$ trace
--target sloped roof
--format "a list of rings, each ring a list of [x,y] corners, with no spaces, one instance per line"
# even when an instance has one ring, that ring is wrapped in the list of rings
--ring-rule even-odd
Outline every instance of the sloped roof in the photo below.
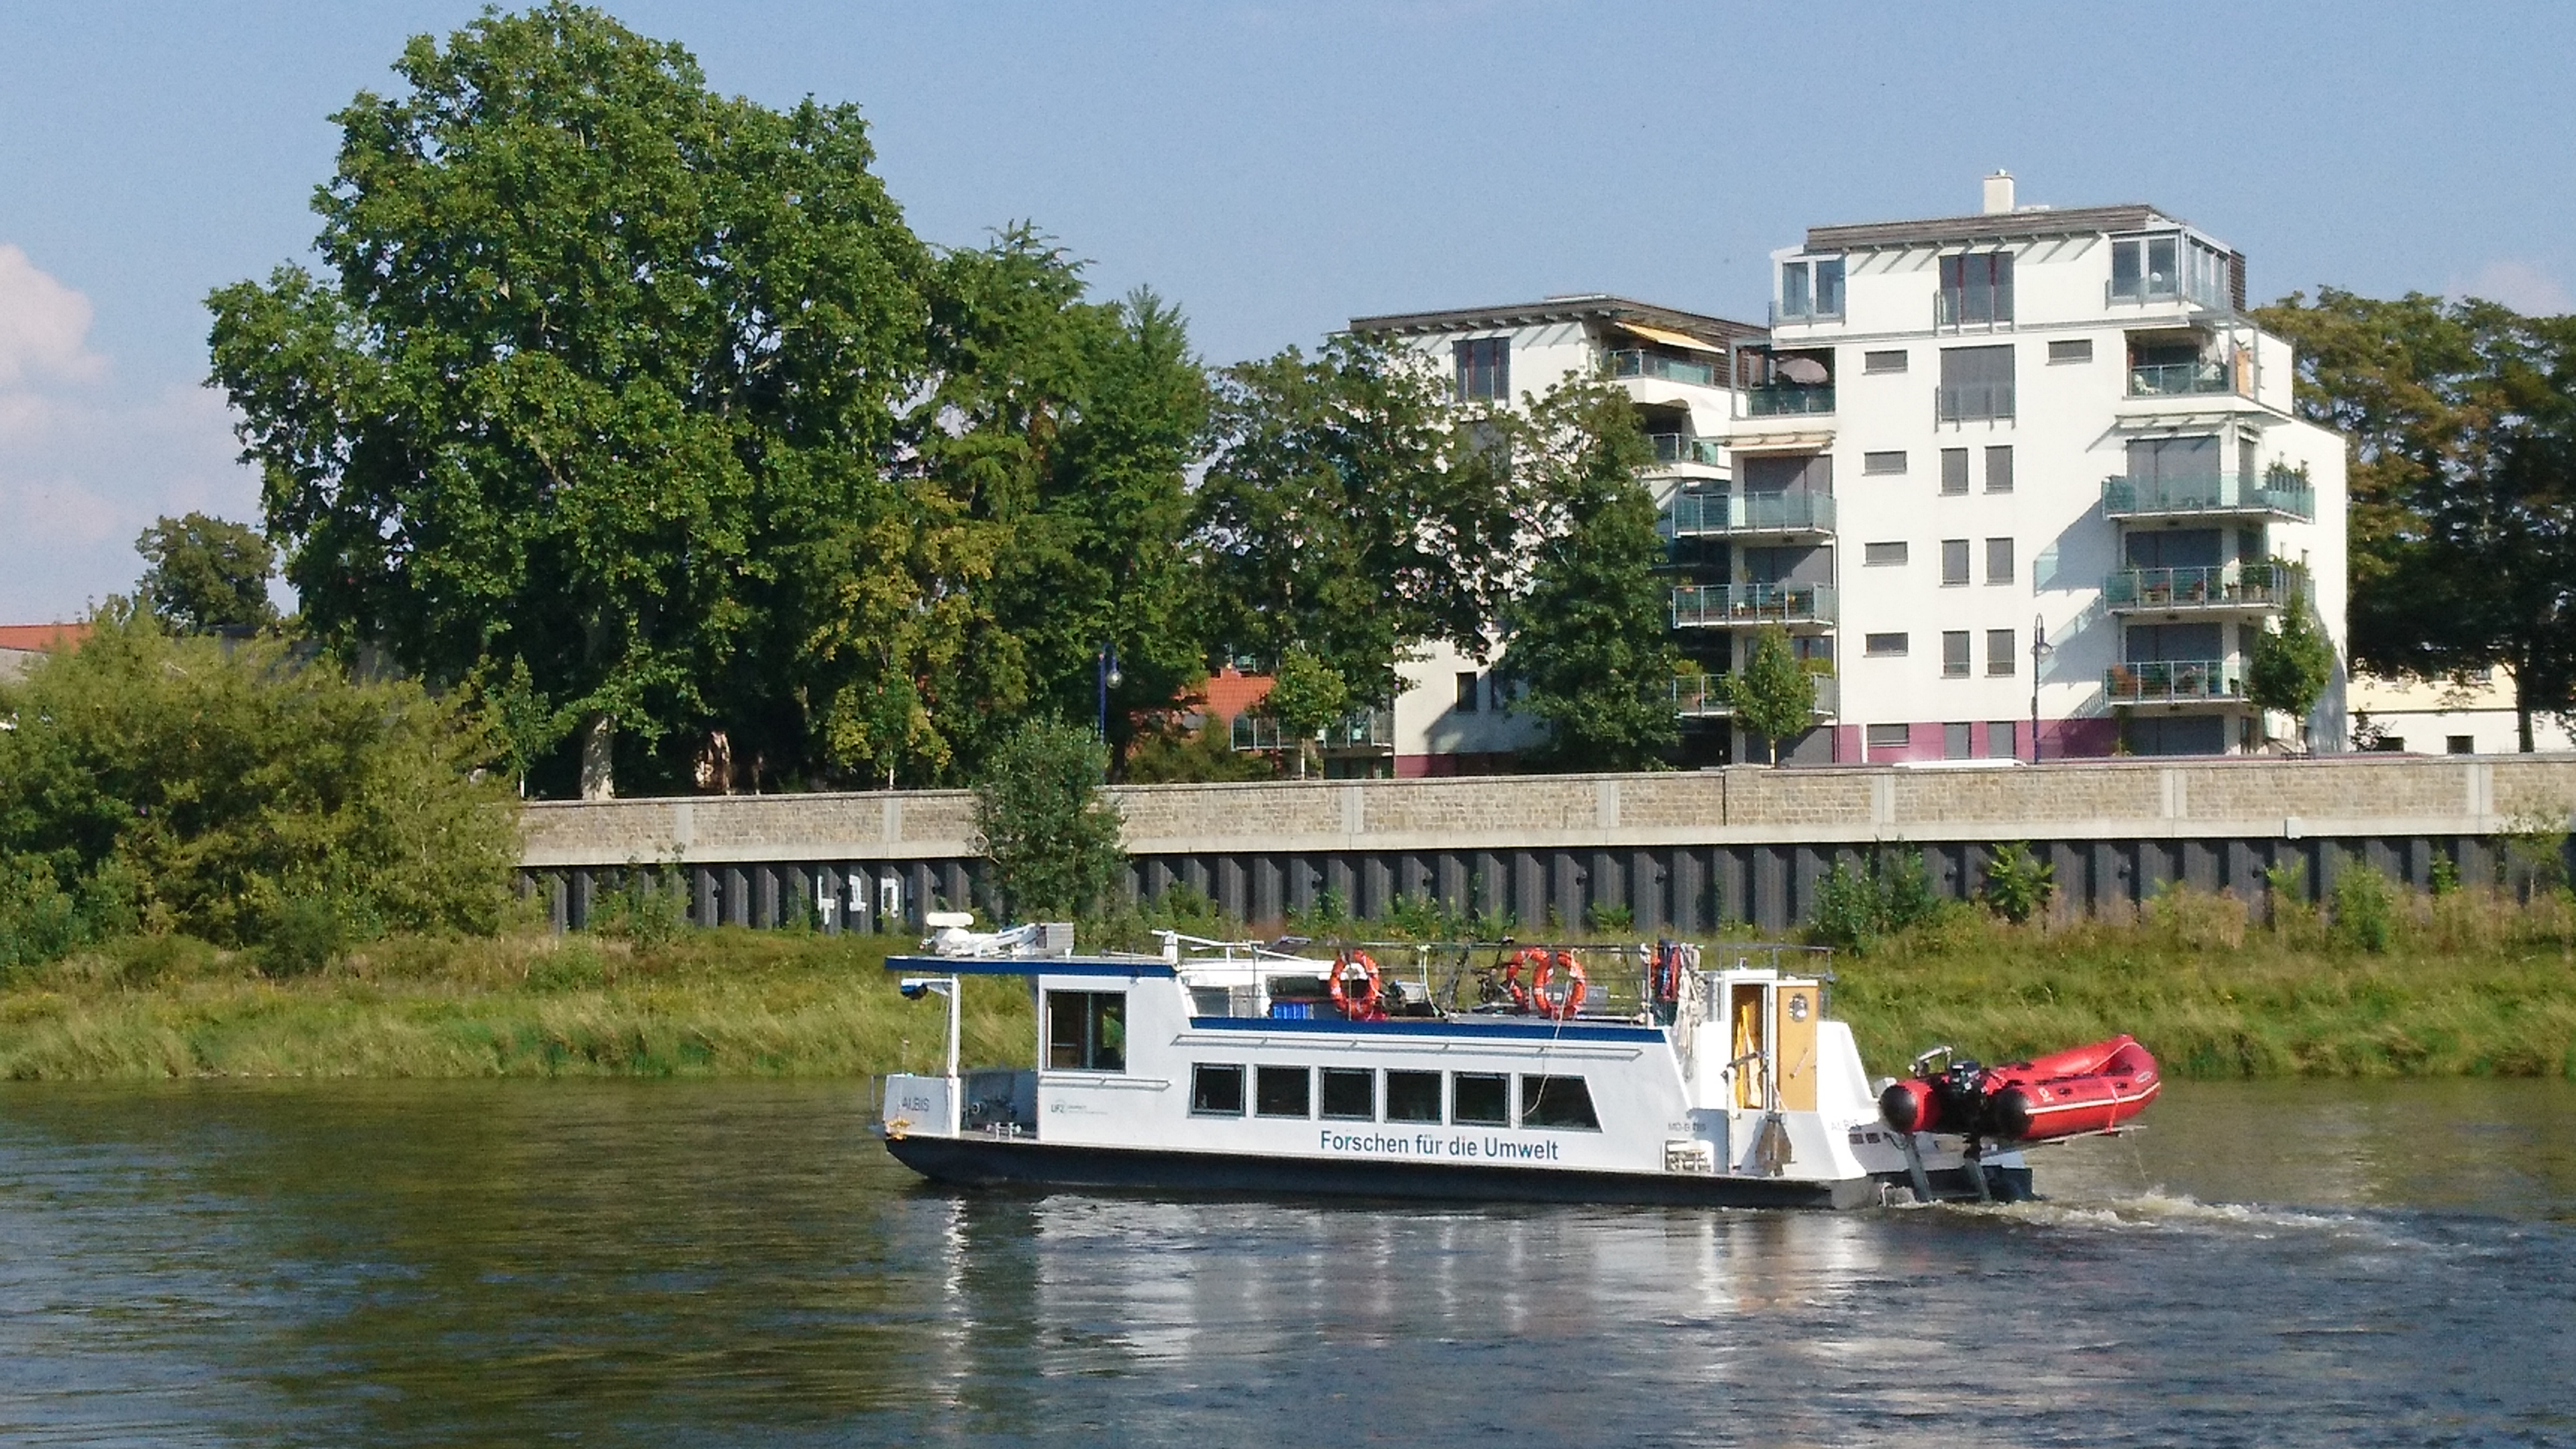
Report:
[[[92,627],[86,623],[44,623],[40,624],[0,625],[0,648],[33,651],[44,651],[59,648],[77,648],[89,635]]]

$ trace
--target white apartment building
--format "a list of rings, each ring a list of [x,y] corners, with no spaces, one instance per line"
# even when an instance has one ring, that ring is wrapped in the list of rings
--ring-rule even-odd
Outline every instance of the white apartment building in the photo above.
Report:
[[[1534,395],[1574,369],[1603,369],[1634,396],[1657,443],[1653,486],[1672,548],[1674,630],[1703,673],[1674,685],[1691,761],[1748,758],[1713,681],[1742,662],[1758,629],[1779,624],[1818,675],[1818,727],[1782,749],[1796,763],[2248,752],[2299,736],[2299,721],[2264,717],[2245,700],[2246,664],[2302,578],[2340,661],[2307,733],[2318,750],[2345,748],[2345,451],[2341,437],[2292,416],[2292,350],[2246,315],[2244,257],[2206,233],[2143,204],[2062,210],[2015,206],[2011,178],[1997,174],[1974,215],[1810,229],[1804,245],[1775,253],[1769,329],[1602,296],[1560,297],[1533,306],[1357,318],[1351,328],[1420,347],[1453,368],[1467,398]],[[1390,741],[1399,775],[1476,770],[1535,740],[1532,724],[1504,712],[1475,662],[1439,650],[1409,666]]]

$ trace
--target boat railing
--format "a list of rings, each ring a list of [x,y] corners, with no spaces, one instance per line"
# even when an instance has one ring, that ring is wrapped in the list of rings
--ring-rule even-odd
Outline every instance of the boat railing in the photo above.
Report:
[[[1402,983],[1406,1002],[1427,1002],[1439,1012],[1453,1013],[1500,1012],[1512,1006],[1503,978],[1515,959],[1530,949],[1569,954],[1584,967],[1585,993],[1580,1011],[1584,1017],[1640,1018],[1670,1014],[1656,1000],[1652,981],[1656,942],[1633,940],[1536,940],[1511,938],[1479,941],[1301,941],[1299,955],[1265,951],[1261,963],[1305,962],[1309,973],[1263,971],[1261,984],[1193,985],[1193,1015],[1253,1017],[1331,1008],[1315,995],[1281,994],[1273,983],[1296,975],[1304,992],[1321,992],[1320,979],[1340,952],[1365,951],[1379,967],[1381,982]],[[1713,994],[1716,975],[1727,970],[1762,969],[1831,981],[1831,949],[1775,942],[1700,943],[1702,989]]]

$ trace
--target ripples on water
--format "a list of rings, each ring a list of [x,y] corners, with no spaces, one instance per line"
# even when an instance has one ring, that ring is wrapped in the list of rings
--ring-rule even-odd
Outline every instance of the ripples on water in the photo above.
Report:
[[[603,1444],[1693,1444],[2576,1443],[2576,1086],[2528,1083],[2174,1087],[2139,1136],[2056,1148],[2038,1161],[2051,1202],[1996,1209],[1906,1208],[1847,1215],[1409,1206],[950,1194],[919,1187],[862,1134],[860,1094],[845,1085],[448,1083],[0,1090],[0,1440],[10,1443]]]

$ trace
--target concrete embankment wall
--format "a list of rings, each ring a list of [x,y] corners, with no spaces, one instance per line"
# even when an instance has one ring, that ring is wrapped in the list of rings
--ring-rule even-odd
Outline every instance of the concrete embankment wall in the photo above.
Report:
[[[1637,929],[1703,930],[1727,920],[1783,929],[1801,919],[1831,864],[1888,844],[1920,848],[1943,890],[1973,893],[1991,847],[2022,840],[2055,866],[2063,911],[2125,910],[2168,881],[2259,896],[2268,868],[2296,861],[2313,896],[2356,861],[2423,888],[2444,859],[2467,881],[2492,880],[2516,870],[2506,834],[2565,831],[2576,808],[2576,755],[2428,759],[2371,755],[2307,760],[2086,761],[2006,769],[1762,768],[1638,775],[1548,776],[1126,787],[1112,791],[1126,821],[1130,893],[1149,897],[1184,882],[1251,922],[1270,923],[1332,891],[1356,916],[1378,916],[1399,896],[1432,895],[1460,908],[1580,924],[1595,905],[1630,909]],[[595,898],[633,868],[680,872],[694,921],[763,925],[802,917],[835,928],[913,927],[926,909],[980,902],[981,864],[966,791],[920,791],[535,803],[527,808],[522,876],[566,925],[586,921]]]

